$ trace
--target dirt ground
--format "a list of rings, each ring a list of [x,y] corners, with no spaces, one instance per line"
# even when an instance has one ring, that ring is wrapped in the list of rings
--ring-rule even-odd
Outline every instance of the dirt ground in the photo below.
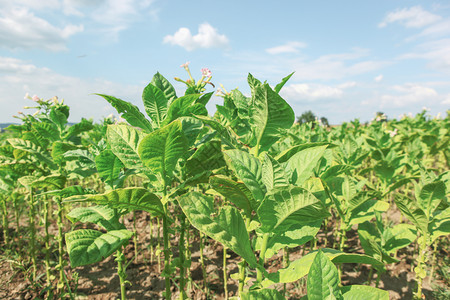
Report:
[[[153,238],[150,238],[150,216],[144,212],[136,212],[136,224],[140,246],[138,257],[134,260],[134,246],[132,242],[127,246],[125,252],[130,262],[127,270],[128,280],[131,284],[127,288],[127,299],[162,299],[162,293],[164,289],[164,278],[160,276],[163,262],[162,254],[159,266],[156,259],[150,260],[149,246],[142,245],[156,245],[155,235],[156,227],[154,223]],[[25,245],[18,245],[21,234],[25,234],[26,225],[17,233],[15,229],[11,223],[10,228],[10,236],[16,237],[13,243],[15,250],[5,253],[2,249],[0,259],[0,299],[46,299],[47,295],[43,287],[45,280],[45,271],[43,265],[43,256],[39,257],[38,283],[32,284],[25,274],[30,262],[20,262],[16,253],[24,249]],[[208,239],[205,245],[204,254],[206,267],[208,294],[205,293],[203,274],[200,262],[199,237],[197,230],[191,229],[190,234],[190,241],[192,256],[192,261],[189,273],[188,296],[192,299],[224,299],[222,261],[223,250],[220,244]],[[110,257],[97,264],[74,268],[66,267],[65,271],[72,290],[77,299],[120,299],[120,290],[114,257]],[[400,251],[398,255],[400,263],[388,266],[387,272],[381,275],[379,282],[379,288],[389,291],[391,299],[412,299],[412,294],[415,289],[414,275],[411,268],[414,258],[415,249],[411,246]],[[359,284],[366,284],[370,269],[369,265],[344,264],[342,274],[342,285]],[[237,282],[229,276],[238,271],[237,263],[241,260],[230,250],[227,269],[228,277],[228,296],[235,296],[237,292]],[[298,299],[306,293],[305,285],[306,280],[302,278],[299,282],[286,284],[287,299]],[[364,253],[357,238],[356,231],[352,230],[348,234],[347,252]],[[333,236],[320,231],[318,237],[317,247],[331,247],[333,243]],[[424,293],[427,299],[433,299],[431,291],[434,285],[444,285],[436,279],[433,283],[428,276],[424,282]],[[273,272],[282,267],[282,258],[280,254],[268,260],[267,265],[269,272]],[[299,258],[311,248],[308,242],[305,246],[292,249],[290,256],[291,261]],[[127,228],[132,229],[133,218],[127,216],[124,221]],[[173,300],[178,298],[178,290],[175,284],[172,286]],[[448,250],[442,249],[437,257],[444,257],[450,255]],[[51,233],[56,234],[56,226],[52,224]],[[177,245],[177,240],[171,241],[174,250]],[[331,232],[332,225],[329,221],[327,232]],[[282,292],[284,287],[281,283],[277,288]],[[377,274],[370,285],[375,286]],[[56,250],[52,259],[56,262]],[[71,225],[66,225],[68,231]],[[56,295],[48,298],[55,299]]]

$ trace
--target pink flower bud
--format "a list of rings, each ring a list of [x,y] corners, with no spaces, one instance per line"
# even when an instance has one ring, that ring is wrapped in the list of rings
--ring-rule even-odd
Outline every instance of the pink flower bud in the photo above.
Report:
[[[187,69],[190,63],[189,61],[185,63],[181,65],[179,66],[186,69]]]
[[[38,96],[37,95],[33,95],[32,100],[36,102],[40,100]]]

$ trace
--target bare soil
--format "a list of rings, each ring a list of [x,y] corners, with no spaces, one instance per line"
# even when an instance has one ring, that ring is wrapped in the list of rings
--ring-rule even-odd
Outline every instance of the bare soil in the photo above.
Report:
[[[0,250],[0,299],[56,299],[57,295],[49,295],[44,288],[45,282],[44,257],[40,253],[39,260],[38,280],[35,284],[30,281],[30,263],[26,253],[27,229],[25,219],[18,232],[11,223],[9,235],[15,238],[10,245],[13,249],[8,251]],[[150,245],[156,246],[156,223],[144,212],[136,212],[136,226],[139,238],[137,259],[133,259],[135,248],[131,240],[125,252],[130,262],[127,270],[128,280],[131,284],[127,288],[127,299],[163,299],[164,279],[161,275],[163,264],[162,251],[160,261],[155,256],[151,262]],[[188,282],[188,296],[192,299],[224,299],[222,260],[223,250],[221,245],[208,238],[204,249],[207,289],[204,285],[204,281],[200,258],[198,230],[191,228],[190,232],[191,266],[187,277],[192,279]],[[65,267],[65,272],[76,299],[120,299],[120,287],[114,257],[110,257],[99,263],[72,269],[69,265]],[[411,269],[417,252],[412,245],[398,252],[399,263],[387,266],[387,273],[379,275],[375,272],[373,280],[370,285],[374,287],[379,276],[379,288],[389,291],[391,299],[411,299],[415,288],[414,274]],[[366,284],[370,270],[369,265],[343,264],[342,285]],[[228,250],[228,296],[236,296],[238,283],[229,276],[238,272],[237,264],[241,259]],[[306,280],[302,278],[299,282],[286,284],[286,295],[288,299],[298,299],[306,293]],[[321,230],[317,238],[317,247],[332,247],[334,240],[331,230],[336,225],[329,222],[327,230]],[[351,230],[347,235],[348,239],[346,252],[363,253],[355,230]],[[431,287],[446,285],[437,279],[432,280],[427,277],[424,281],[424,292],[426,299],[433,299]],[[280,254],[268,259],[267,266],[270,273],[282,268],[282,256]],[[291,249],[290,256],[291,261],[299,258],[310,250],[311,245],[308,243],[304,246]],[[123,219],[128,229],[133,229],[133,219],[131,215]],[[175,238],[171,241],[174,257],[178,257],[177,242]],[[439,249],[438,259],[450,255],[447,249]],[[172,284],[173,300],[178,298],[178,287]],[[52,261],[56,261],[56,245],[53,245]],[[56,235],[57,226],[53,223],[50,229],[52,234]],[[153,221],[153,235],[151,238],[149,222]],[[39,238],[39,246],[43,249],[43,241]],[[281,283],[277,288],[282,292],[284,287]],[[66,224],[66,230],[70,231],[70,224]],[[24,260],[20,259],[18,253],[22,253]],[[3,235],[0,244],[4,246]]]

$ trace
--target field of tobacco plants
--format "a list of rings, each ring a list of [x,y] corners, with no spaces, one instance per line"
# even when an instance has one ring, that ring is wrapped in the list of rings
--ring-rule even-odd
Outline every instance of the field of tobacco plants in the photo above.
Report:
[[[175,79],[186,84],[185,95],[179,96],[168,80],[157,72],[143,91],[144,113],[131,103],[106,94],[98,94],[97,101],[106,101],[117,110],[120,119],[108,118],[97,124],[85,119],[75,124],[68,124],[69,107],[56,98],[48,100],[30,96],[30,113],[19,113],[21,124],[9,126],[0,136],[0,197],[2,220],[0,259],[1,299],[362,299],[450,299],[450,210],[449,203],[450,181],[450,118],[432,118],[424,111],[413,117],[389,120],[382,115],[367,125],[357,120],[328,128],[314,122],[297,125],[293,108],[278,94],[292,74],[273,87],[249,75],[250,98],[236,89],[229,92],[222,88],[223,105],[218,105],[214,116],[209,116],[206,106],[213,93],[205,90],[212,84],[210,71],[203,68],[201,79],[196,82],[185,64],[189,80]]]

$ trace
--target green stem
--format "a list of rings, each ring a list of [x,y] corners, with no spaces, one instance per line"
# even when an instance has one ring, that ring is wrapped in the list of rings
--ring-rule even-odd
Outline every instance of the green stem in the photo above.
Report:
[[[423,280],[426,276],[425,265],[425,257],[427,246],[427,235],[423,235],[421,238],[422,240],[420,244],[419,245],[419,254],[418,261],[417,259],[418,264],[415,270],[416,272],[416,278],[418,286],[417,287],[417,291],[416,295],[417,299],[422,299],[422,288]],[[423,273],[425,273],[425,277],[424,275]]]
[[[48,287],[51,287],[51,283],[50,280],[51,274],[50,269],[51,271],[50,262],[50,245],[49,224],[50,226],[49,219],[49,215],[48,211],[49,203],[48,199],[45,196],[44,203],[44,207],[43,211],[44,215],[44,220],[45,240],[45,257],[46,277],[46,282]]]
[[[187,298],[187,296],[185,293],[185,282],[186,284],[185,277],[185,266],[184,268],[185,260],[185,230],[186,218],[184,214],[185,213],[181,213],[180,218],[180,234],[179,245],[180,267],[180,284],[179,291],[180,289],[179,299],[182,300]]]
[[[64,227],[63,220],[63,208],[62,201],[60,196],[56,196],[57,208],[57,215],[58,237],[58,263],[59,273],[58,290],[62,288],[64,285],[64,268],[65,262],[63,258],[64,253],[63,244],[64,243],[63,236]]]
[[[201,232],[199,230],[200,243],[199,248],[200,246],[200,261],[202,270],[203,280],[203,284],[204,292],[207,296],[208,293],[207,278],[205,263],[204,260],[204,253],[203,255],[204,249],[204,242],[203,240],[204,238]]]
[[[261,283],[263,279],[263,275],[261,270],[264,269],[265,258],[265,254],[267,247],[268,240],[270,236],[270,233],[264,233],[262,242],[259,260],[259,264],[261,267],[261,269],[258,268],[257,271],[257,282],[260,283]]]
[[[168,206],[166,202],[164,205],[163,227],[164,252],[164,260],[165,292],[165,298],[168,300],[172,299],[171,298],[171,292],[170,285],[171,287],[170,278],[170,259],[169,238],[169,221],[167,216],[168,212]]]
[[[126,298],[126,282],[127,284],[126,277],[127,279],[126,271],[126,267],[125,263],[126,259],[121,246],[118,251],[117,249],[116,256],[116,260],[118,265],[117,270],[118,276],[119,276],[121,295],[121,300],[125,300]]]
[[[35,216],[35,206],[33,192],[34,191],[30,190],[29,199],[29,215],[30,237],[30,252],[32,263],[32,270],[33,268],[32,276],[33,282],[34,280],[35,282],[37,269],[36,268],[36,243],[35,245],[36,237]]]
[[[133,211],[133,232],[134,236],[133,239],[135,254],[134,262],[137,264],[138,260],[138,239],[136,223],[136,213],[137,212]]]
[[[246,262],[247,261],[243,260],[239,263],[238,262],[239,268],[239,287],[238,289],[239,295],[242,299],[243,288],[245,284],[245,274]]]
[[[3,232],[5,245],[6,247],[9,246],[9,241],[8,226],[9,228],[8,219],[8,212],[6,202],[6,197],[2,197],[1,202],[2,200],[2,207],[3,213],[2,220]]]
[[[224,295],[226,300],[228,299],[228,295],[227,278],[227,247],[224,246],[223,249],[223,279]]]

